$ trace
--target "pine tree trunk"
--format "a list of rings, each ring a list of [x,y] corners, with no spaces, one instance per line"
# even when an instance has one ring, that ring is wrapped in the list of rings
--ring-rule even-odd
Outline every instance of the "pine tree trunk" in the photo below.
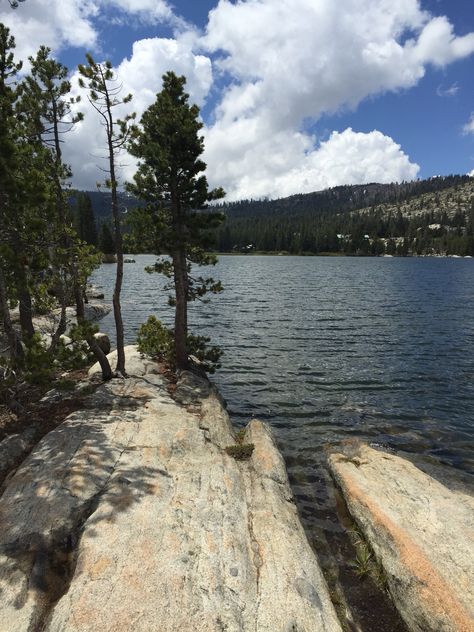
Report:
[[[177,369],[183,370],[189,367],[187,343],[188,328],[187,323],[187,278],[186,259],[185,255],[180,249],[172,253],[174,272],[174,277],[176,301],[175,312],[175,342],[176,364]]]
[[[123,279],[123,248],[117,192],[117,184],[115,178],[115,172],[114,149],[112,145],[111,137],[109,134],[109,158],[111,182],[112,206],[115,234],[115,244],[117,260],[116,277],[113,296],[113,306],[116,329],[117,351],[117,361],[116,372],[126,377],[124,343],[124,328],[121,310],[120,298]]]
[[[16,364],[23,359],[24,354],[20,339],[12,324],[11,319],[7,296],[5,280],[3,271],[0,267],[0,320],[2,321],[4,330],[8,340],[10,357],[13,363]]]
[[[111,368],[107,357],[96,341],[93,335],[85,338],[91,350],[94,354],[102,369],[102,377],[104,381],[110,380],[113,377]],[[77,321],[79,325],[83,324],[86,321],[85,316],[84,303],[82,295],[82,289],[76,281],[74,289],[76,308]]]
[[[59,124],[59,119],[56,99],[52,98],[53,120],[53,131],[55,150],[55,161],[53,174],[56,190],[56,202],[57,218],[62,232],[60,241],[66,251],[70,250],[71,246],[71,240],[68,234],[66,223],[66,204],[60,178],[62,154],[60,141]],[[59,343],[60,337],[66,332],[67,326],[66,310],[67,302],[67,298],[66,275],[60,263],[59,265],[59,278],[58,291],[61,310],[60,319],[58,326],[52,337],[51,344],[48,350],[50,354],[54,354]]]

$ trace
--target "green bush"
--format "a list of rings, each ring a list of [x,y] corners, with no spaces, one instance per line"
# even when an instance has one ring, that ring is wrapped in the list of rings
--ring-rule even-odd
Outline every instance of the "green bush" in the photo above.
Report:
[[[168,328],[154,316],[150,316],[146,322],[140,326],[137,338],[137,345],[140,352],[151,357],[156,358],[167,363],[173,369],[175,369],[175,352],[174,335],[173,330]],[[209,347],[210,338],[189,334],[187,340],[188,352],[190,356],[194,356],[199,362],[202,368],[209,373],[214,373],[217,368],[221,368],[219,362],[222,352],[220,348],[213,346]]]
[[[251,456],[254,450],[254,444],[239,444],[237,445],[227,446],[225,449],[228,455],[232,457],[236,460],[244,461],[250,459]]]
[[[45,347],[40,334],[36,333],[28,342],[25,346],[24,372],[24,377],[26,381],[32,384],[45,385],[53,379],[54,371],[54,359]]]
[[[56,352],[56,360],[60,368],[67,371],[81,369],[91,364],[94,360],[94,355],[90,350],[88,344],[82,340],[74,340],[72,344],[66,345],[60,339]]]
[[[141,353],[165,362],[174,368],[174,339],[172,331],[166,327],[154,316],[149,316],[148,320],[140,327],[137,338],[137,343],[138,349]]]

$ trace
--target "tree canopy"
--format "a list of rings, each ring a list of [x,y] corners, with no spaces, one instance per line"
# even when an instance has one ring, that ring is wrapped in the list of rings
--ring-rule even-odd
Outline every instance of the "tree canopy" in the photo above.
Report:
[[[146,233],[148,244],[156,254],[170,256],[159,260],[153,269],[173,279],[174,296],[170,298],[175,307],[174,335],[175,339],[175,359],[178,369],[187,368],[189,360],[189,341],[187,303],[196,299],[202,300],[208,292],[219,293],[223,286],[212,278],[196,277],[192,274],[192,265],[213,265],[217,260],[207,252],[213,241],[212,233],[222,220],[222,214],[208,210],[208,203],[224,196],[222,188],[210,190],[205,174],[206,164],[200,159],[204,148],[198,106],[189,104],[189,96],[184,90],[186,79],[168,71],[163,77],[163,88],[152,105],[143,114],[138,131],[129,146],[129,151],[139,159],[139,166],[129,190],[147,204],[135,212],[135,228],[142,234]]]

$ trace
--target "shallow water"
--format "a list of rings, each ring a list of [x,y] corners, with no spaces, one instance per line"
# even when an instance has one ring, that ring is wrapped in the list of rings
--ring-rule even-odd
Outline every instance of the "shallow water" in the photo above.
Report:
[[[420,464],[446,465],[455,477],[464,478],[472,468],[474,426],[474,260],[429,258],[356,258],[260,256],[222,256],[212,274],[222,280],[226,291],[208,305],[192,304],[190,318],[193,332],[209,335],[224,349],[223,366],[213,378],[227,401],[233,421],[242,425],[254,416],[271,423],[288,466],[290,478],[300,512],[313,544],[325,556],[327,548],[342,547],[336,536],[343,530],[335,515],[336,500],[324,464],[324,445],[335,446],[351,436],[401,451]],[[155,261],[153,256],[136,256],[136,264],[126,264],[122,305],[128,342],[133,342],[139,325],[152,313],[169,324],[172,316],[160,276],[144,273],[144,266]],[[108,265],[95,272],[93,281],[110,296],[116,266]],[[102,321],[101,329],[113,335],[112,315]]]

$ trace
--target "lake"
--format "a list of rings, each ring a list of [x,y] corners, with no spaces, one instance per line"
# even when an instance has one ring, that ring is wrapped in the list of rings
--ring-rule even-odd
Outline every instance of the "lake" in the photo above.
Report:
[[[324,466],[324,447],[355,437],[398,452],[426,468],[446,466],[446,472],[466,481],[473,468],[474,384],[474,260],[438,258],[367,258],[264,256],[222,256],[211,274],[222,280],[226,290],[207,305],[193,304],[189,312],[193,332],[208,335],[223,349],[222,367],[213,378],[227,402],[234,423],[243,424],[255,416],[272,425],[286,461],[299,510],[314,547],[325,557],[330,547],[335,555],[342,546],[338,536],[343,530],[337,518],[335,494]],[[136,256],[136,264],[126,264],[122,304],[128,342],[134,342],[138,327],[152,313],[170,325],[172,317],[160,275],[144,273],[144,266],[155,261],[154,256]],[[103,265],[92,280],[110,296],[116,266]],[[101,324],[101,329],[113,335],[113,319],[110,314]]]

